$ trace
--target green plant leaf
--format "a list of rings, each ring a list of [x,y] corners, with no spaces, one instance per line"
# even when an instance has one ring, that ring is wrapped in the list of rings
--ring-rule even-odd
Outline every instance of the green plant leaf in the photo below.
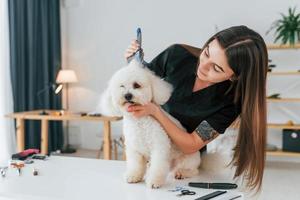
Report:
[[[286,44],[287,42],[292,45],[295,44],[296,41],[300,41],[300,13],[296,13],[296,6],[292,7],[288,7],[288,13],[286,16],[284,13],[280,13],[281,19],[276,20],[272,23],[270,28],[267,33],[268,33],[272,30],[275,30],[275,42],[276,42],[281,39],[281,43]]]
[[[290,45],[294,45],[295,43],[295,37],[293,32],[290,32],[289,37],[289,43]]]

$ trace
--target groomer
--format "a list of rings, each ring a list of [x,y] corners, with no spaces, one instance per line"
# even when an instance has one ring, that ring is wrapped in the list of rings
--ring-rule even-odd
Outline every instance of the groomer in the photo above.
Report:
[[[266,131],[266,79],[268,64],[267,48],[263,39],[258,33],[245,26],[235,26],[221,31],[212,36],[201,49],[185,45],[174,44],[162,52],[149,63],[147,67],[172,85],[174,89],[171,97],[167,103],[161,107],[152,103],[141,106],[137,105],[129,107],[128,111],[133,113],[134,117],[152,116],[158,120],[174,143],[186,154],[198,151],[226,130],[235,120],[239,120],[239,131],[232,162],[236,167],[235,177],[243,176],[246,180],[248,188],[260,190],[262,182],[265,159]],[[133,41],[125,53],[126,60],[140,49],[137,42]],[[185,131],[176,126],[164,113],[162,109],[180,121],[187,131]]]

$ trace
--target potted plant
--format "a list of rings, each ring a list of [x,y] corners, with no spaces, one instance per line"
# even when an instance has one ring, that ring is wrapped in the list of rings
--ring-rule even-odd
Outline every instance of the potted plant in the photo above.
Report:
[[[281,40],[281,44],[285,44],[289,43],[289,45],[294,46],[295,44],[300,42],[300,13],[296,13],[296,7],[292,8],[291,7],[288,9],[288,13],[289,14],[285,15],[281,13],[282,18],[273,22],[270,28],[267,32],[266,34],[268,34],[271,30],[275,29],[275,43],[279,40]]]

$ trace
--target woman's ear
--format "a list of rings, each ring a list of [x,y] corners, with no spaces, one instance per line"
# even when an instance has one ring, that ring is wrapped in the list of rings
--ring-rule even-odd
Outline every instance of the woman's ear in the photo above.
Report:
[[[166,103],[169,99],[171,95],[173,89],[171,85],[165,81],[154,75],[153,73],[149,72],[151,81],[152,92],[153,98],[152,96],[152,101],[158,105],[162,105]]]

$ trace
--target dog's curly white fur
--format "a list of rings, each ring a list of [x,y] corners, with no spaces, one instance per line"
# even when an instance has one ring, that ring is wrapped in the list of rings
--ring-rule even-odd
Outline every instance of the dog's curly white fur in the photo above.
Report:
[[[128,183],[136,183],[142,181],[145,175],[146,184],[152,188],[158,188],[163,185],[169,172],[172,172],[176,178],[185,178],[198,174],[198,168],[200,164],[200,154],[197,152],[189,155],[183,153],[173,144],[165,131],[158,121],[150,116],[138,118],[133,117],[131,113],[127,112],[127,106],[134,104],[138,104],[143,105],[149,102],[153,102],[159,105],[163,105],[170,97],[172,90],[171,85],[161,79],[148,69],[144,68],[134,60],[127,66],[123,67],[113,75],[109,82],[108,88],[106,89],[101,98],[100,108],[102,113],[106,115],[123,116],[123,131],[125,139],[127,164],[127,169],[125,177]],[[168,117],[180,127],[184,129],[177,120],[167,113],[165,113]]]

